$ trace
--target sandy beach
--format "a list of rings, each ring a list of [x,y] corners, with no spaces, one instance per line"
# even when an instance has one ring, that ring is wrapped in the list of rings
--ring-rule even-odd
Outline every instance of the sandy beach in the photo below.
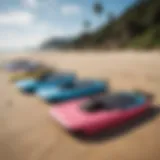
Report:
[[[122,128],[111,133],[106,133],[103,138],[90,140],[82,140],[74,137],[61,128],[61,126],[51,119],[48,112],[51,106],[44,103],[41,100],[34,96],[21,94],[15,87],[13,83],[9,82],[8,73],[1,71],[0,77],[1,81],[0,86],[0,95],[1,99],[0,104],[0,122],[1,126],[0,133],[0,160],[118,160],[160,160],[160,113],[159,109],[160,99],[160,52],[158,51],[151,53],[143,51],[144,52],[135,53],[135,51],[116,51],[100,52],[96,53],[91,51],[81,53],[80,51],[49,51],[45,53],[37,53],[21,55],[22,56],[43,62],[48,65],[63,70],[76,72],[79,78],[92,78],[101,79],[109,82],[112,90],[115,91],[120,90],[141,89],[150,92],[154,95],[154,104],[152,114],[148,113],[142,118],[124,126]],[[15,58],[19,55],[1,56],[1,61],[12,58]]]

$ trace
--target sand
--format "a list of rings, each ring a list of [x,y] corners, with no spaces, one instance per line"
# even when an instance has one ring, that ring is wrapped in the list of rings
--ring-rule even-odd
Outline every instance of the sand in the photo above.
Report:
[[[20,93],[13,84],[9,82],[7,72],[1,71],[0,77],[1,81],[0,88],[0,95],[1,99],[0,104],[0,123],[1,127],[0,132],[0,160],[81,160],[79,159],[88,160],[160,160],[160,117],[158,104],[160,104],[160,55],[158,50],[152,53],[129,51],[114,52],[109,51],[107,53],[101,52],[95,53],[91,51],[81,53],[80,51],[68,51],[66,52],[50,51],[45,53],[24,54],[23,56],[44,62],[49,65],[63,70],[76,72],[79,78],[87,78],[91,77],[108,81],[113,91],[120,90],[141,89],[153,93],[155,98],[154,102],[156,106],[152,114],[148,113],[145,117],[132,122],[111,133],[108,130],[102,137],[94,138],[91,140],[81,139],[74,137],[65,131],[58,123],[51,119],[48,113],[51,106],[42,102],[41,100],[34,96],[26,95]],[[13,55],[11,56],[5,56],[1,57],[1,60],[17,57]]]

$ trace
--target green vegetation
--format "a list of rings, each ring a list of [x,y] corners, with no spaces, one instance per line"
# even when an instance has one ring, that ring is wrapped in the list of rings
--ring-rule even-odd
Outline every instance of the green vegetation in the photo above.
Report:
[[[115,47],[120,48],[128,47],[143,48],[151,48],[160,47],[160,0],[139,0],[134,5],[127,9],[125,13],[119,17],[115,18],[111,18],[108,23],[93,33],[87,34],[86,32],[82,35],[78,37],[73,40],[68,44],[67,43],[67,47],[76,48],[111,48]],[[96,4],[96,6],[93,6],[95,14],[103,14],[104,10],[100,4]]]
[[[158,26],[155,26],[150,29],[149,29],[140,35],[136,37],[130,42],[128,46],[129,46],[133,47],[132,46],[136,48],[155,48],[160,47],[160,25],[156,25]]]
[[[76,40],[73,44],[74,47],[80,48],[85,46],[86,47],[100,47],[104,48],[121,47],[129,47],[144,48],[148,48],[159,47],[160,45],[160,1],[158,0],[141,0],[140,2],[131,7],[120,17],[111,21],[109,24],[107,24],[100,29],[94,33],[90,35],[83,35]]]

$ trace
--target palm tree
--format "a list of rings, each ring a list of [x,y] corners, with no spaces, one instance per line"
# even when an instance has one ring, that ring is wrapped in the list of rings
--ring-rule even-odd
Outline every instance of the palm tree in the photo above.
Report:
[[[104,12],[104,8],[101,2],[99,1],[97,1],[93,6],[93,10],[96,15],[100,15]]]
[[[110,13],[107,13],[108,22],[110,23],[114,21],[116,18],[115,14],[112,12],[108,12]]]
[[[83,24],[85,30],[88,31],[89,30],[91,26],[91,22],[89,20],[85,20]]]

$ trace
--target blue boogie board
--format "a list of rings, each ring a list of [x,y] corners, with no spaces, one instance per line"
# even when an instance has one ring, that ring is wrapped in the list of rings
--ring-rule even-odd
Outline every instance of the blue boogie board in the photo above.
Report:
[[[42,79],[35,79],[33,78],[29,79],[21,80],[16,83],[16,87],[22,91],[30,93],[30,92],[34,93],[37,89],[45,88],[48,89],[56,87],[63,85],[72,85],[70,84],[74,83],[75,79],[76,79],[76,75],[71,73],[55,73],[54,75],[54,73]]]
[[[105,82],[93,80],[84,80],[82,81],[78,81],[71,85],[66,85],[58,87],[45,88],[45,87],[37,89],[36,94],[39,97],[45,101],[50,102],[56,102],[68,100],[76,98],[80,98],[90,96],[95,94],[102,93],[108,90],[108,85],[105,84]]]

